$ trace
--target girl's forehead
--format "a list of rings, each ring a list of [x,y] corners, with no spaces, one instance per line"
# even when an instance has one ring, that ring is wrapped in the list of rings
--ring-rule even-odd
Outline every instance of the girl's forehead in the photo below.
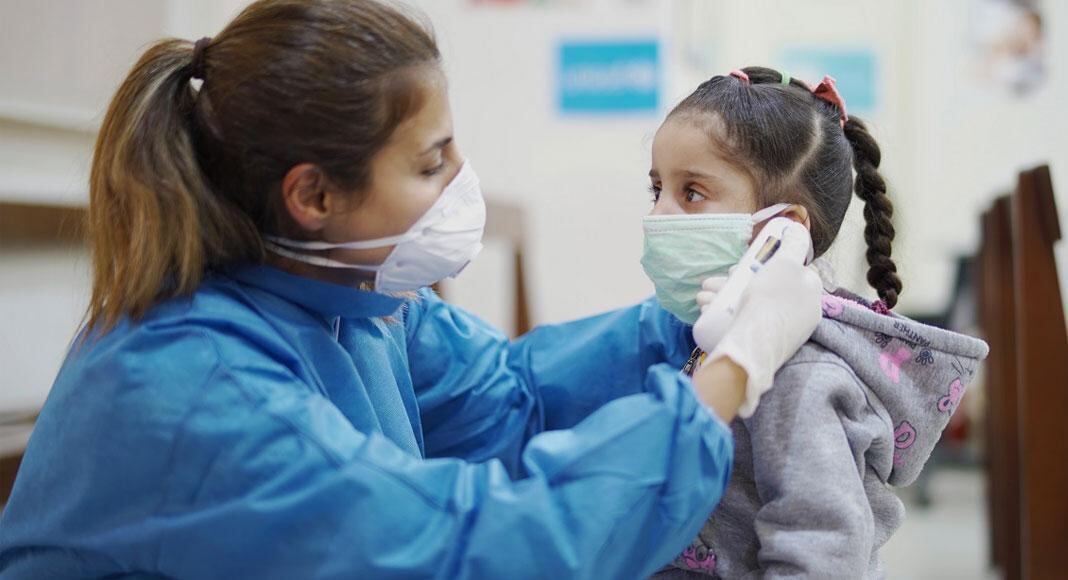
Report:
[[[709,133],[709,128],[706,124],[689,122],[684,119],[669,118],[658,130],[653,142],[653,165],[666,165],[660,171],[670,171],[671,167],[694,165],[717,167],[731,166]]]

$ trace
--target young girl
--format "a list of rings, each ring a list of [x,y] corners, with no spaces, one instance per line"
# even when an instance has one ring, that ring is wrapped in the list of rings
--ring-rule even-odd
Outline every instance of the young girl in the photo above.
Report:
[[[891,487],[910,484],[922,468],[988,347],[981,341],[923,325],[891,313],[902,287],[890,255],[894,229],[885,183],[879,173],[880,149],[862,122],[849,116],[831,78],[827,76],[815,89],[774,70],[754,67],[709,79],[670,113],[654,140],[651,178],[655,206],[646,223],[646,253],[643,261],[665,306],[691,324],[701,304],[713,298],[716,282],[707,282],[699,300],[694,291],[681,303],[667,293],[669,282],[659,274],[666,258],[660,238],[668,232],[690,231],[685,263],[723,264],[717,271],[694,272],[695,280],[722,273],[738,258],[749,238],[728,241],[742,214],[776,206],[758,217],[741,216],[748,226],[777,212],[809,227],[816,257],[827,251],[837,234],[854,191],[865,203],[868,280],[881,298],[873,304],[843,290],[824,295],[822,321],[806,346],[775,375],[774,387],[762,400],[758,410],[732,423],[736,444],[734,472],[720,506],[688,549],[656,578],[741,577],[869,578],[883,575],[877,553],[901,523],[904,509]]]

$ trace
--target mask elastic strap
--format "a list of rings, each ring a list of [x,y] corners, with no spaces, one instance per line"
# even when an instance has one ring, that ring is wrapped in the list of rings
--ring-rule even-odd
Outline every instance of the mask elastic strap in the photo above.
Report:
[[[305,254],[288,250],[281,246],[268,240],[265,244],[268,250],[276,254],[301,262],[322,267],[353,269],[374,272],[379,270],[382,266],[372,266],[351,264],[324,257]]]
[[[302,241],[266,235],[265,239],[277,245],[294,249],[311,250],[347,249],[360,250],[377,249],[402,243],[420,237],[426,231],[427,227],[419,225],[425,222],[425,218],[433,212],[440,211],[446,205],[454,201],[455,195],[447,195],[451,192],[459,191],[458,187],[472,181],[477,184],[477,180],[469,163],[465,160],[458,173],[435,202],[406,233],[370,240],[335,243],[320,241]]]
[[[752,214],[753,223],[759,223],[776,216],[793,205],[788,203],[779,203],[760,210]]]
[[[317,241],[302,241],[272,236],[265,236],[265,239],[276,245],[295,249],[314,250],[345,249],[363,250],[380,248],[398,244],[418,237],[420,231],[410,231],[402,234],[371,240],[336,243]]]

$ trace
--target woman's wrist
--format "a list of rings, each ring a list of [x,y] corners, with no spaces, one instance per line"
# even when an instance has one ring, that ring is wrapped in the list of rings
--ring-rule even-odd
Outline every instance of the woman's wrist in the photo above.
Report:
[[[693,384],[699,399],[705,404],[722,420],[727,423],[733,420],[745,399],[748,374],[744,369],[728,357],[723,356],[699,367],[693,376]]]

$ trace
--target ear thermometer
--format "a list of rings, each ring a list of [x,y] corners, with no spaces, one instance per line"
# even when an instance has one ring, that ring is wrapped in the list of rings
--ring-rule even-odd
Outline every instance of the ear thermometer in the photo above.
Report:
[[[785,244],[806,244],[806,249],[789,247],[791,255],[800,255],[805,252],[805,264],[811,262],[813,255],[812,243],[807,229],[802,225],[788,218],[778,217],[769,221],[756,237],[736,267],[731,271],[725,284],[710,304],[706,306],[694,328],[694,334],[701,337],[700,343],[704,345],[716,345],[723,338],[739,310],[747,288],[755,275],[771,258],[782,250]]]

